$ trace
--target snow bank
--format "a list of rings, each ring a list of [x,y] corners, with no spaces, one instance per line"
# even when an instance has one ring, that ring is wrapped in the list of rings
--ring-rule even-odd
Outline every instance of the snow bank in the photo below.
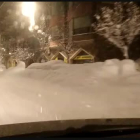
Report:
[[[136,67],[136,69],[140,71],[140,58],[135,61]]]
[[[0,64],[0,72],[5,70],[7,68],[2,64]]]
[[[50,69],[50,70],[55,68],[56,69],[64,65],[65,65],[67,64],[60,60],[55,61],[57,60],[51,60],[53,61],[49,61],[45,63],[34,63],[29,66],[28,69],[43,69],[41,70],[45,69],[44,70]]]
[[[44,63],[36,64],[38,63],[33,64],[26,69],[24,63],[20,62],[18,66],[0,73],[0,124],[20,123],[29,122],[39,121],[60,120],[75,119],[108,118],[140,118],[140,103],[140,73],[136,71],[136,67],[134,62],[130,60],[126,60],[120,61],[116,59],[108,60],[104,62],[101,62],[89,64],[67,64],[60,61],[52,61]]]

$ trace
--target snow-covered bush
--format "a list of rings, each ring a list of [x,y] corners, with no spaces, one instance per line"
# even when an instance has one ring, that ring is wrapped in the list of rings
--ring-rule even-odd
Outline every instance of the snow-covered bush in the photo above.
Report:
[[[106,6],[101,9],[101,14],[96,14],[95,17],[97,22],[95,23],[97,24],[92,24],[96,32],[105,38],[117,47],[121,49],[123,53],[125,58],[129,58],[129,56],[128,52],[130,44],[131,44],[137,34],[138,35],[140,32],[140,8],[133,2],[114,2],[112,8]]]

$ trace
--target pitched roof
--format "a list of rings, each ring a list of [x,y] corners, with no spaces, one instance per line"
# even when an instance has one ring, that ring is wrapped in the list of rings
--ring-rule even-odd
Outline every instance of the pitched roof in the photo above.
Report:
[[[66,52],[62,51],[60,52],[58,52],[54,54],[51,58],[51,60],[55,59],[60,53],[65,59],[68,59],[68,56]]]
[[[48,61],[49,59],[49,57],[47,55],[43,54],[42,56],[44,56]]]
[[[75,52],[74,52],[70,58],[70,60],[75,58],[79,53],[83,51],[84,52],[89,55],[93,58],[94,58],[94,56],[85,50],[81,48],[79,49]]]

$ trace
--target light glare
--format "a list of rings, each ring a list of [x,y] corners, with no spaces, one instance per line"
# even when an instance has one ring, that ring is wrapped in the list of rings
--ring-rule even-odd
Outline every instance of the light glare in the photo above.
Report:
[[[30,25],[29,30],[32,31],[33,29],[34,24],[35,26],[35,21],[34,17],[35,11],[36,5],[35,7],[35,2],[23,2],[22,5],[22,14],[25,16],[29,17],[30,21]]]

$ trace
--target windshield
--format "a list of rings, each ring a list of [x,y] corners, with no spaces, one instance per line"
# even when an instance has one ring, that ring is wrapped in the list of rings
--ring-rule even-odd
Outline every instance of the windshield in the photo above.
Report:
[[[140,118],[140,113],[139,109],[140,105],[140,45],[140,7],[139,3],[133,2],[83,2],[61,1],[49,2],[0,2],[0,125],[36,122],[49,121],[77,120],[94,119],[109,119],[116,118],[121,119]]]

